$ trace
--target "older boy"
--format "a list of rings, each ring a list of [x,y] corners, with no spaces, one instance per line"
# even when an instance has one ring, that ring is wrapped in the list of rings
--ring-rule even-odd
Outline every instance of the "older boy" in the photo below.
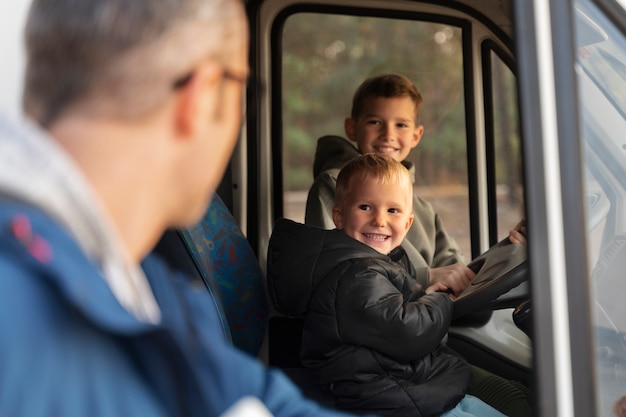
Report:
[[[418,123],[423,98],[415,86],[407,77],[395,74],[384,74],[367,79],[359,86],[353,98],[351,116],[345,120],[344,126],[348,138],[357,144],[357,148],[341,137],[327,136],[319,139],[314,165],[314,183],[309,191],[304,223],[328,229],[334,228],[331,214],[334,203],[337,174],[346,162],[359,154],[372,152],[388,155],[403,163],[414,177],[414,166],[406,160],[411,150],[417,146],[423,134],[424,127]],[[414,196],[412,206],[415,219],[402,245],[418,272],[417,281],[426,287],[429,283],[442,282],[456,294],[463,292],[475,275],[464,263],[463,257],[456,243],[444,228],[440,218],[429,203],[420,197]]]
[[[444,284],[436,283],[424,289],[415,279],[415,270],[401,244],[413,221],[411,175],[403,165],[390,156],[370,153],[355,158],[346,164],[338,175],[336,199],[332,214],[337,230],[322,230],[282,220],[278,222],[272,235],[268,260],[268,274],[279,302],[286,297],[292,302],[305,303],[309,306],[304,327],[301,354],[304,364],[313,371],[319,382],[333,393],[338,407],[355,412],[371,412],[385,416],[504,416],[475,397],[465,395],[470,385],[471,373],[469,366],[462,358],[442,343],[451,321],[453,304]]]

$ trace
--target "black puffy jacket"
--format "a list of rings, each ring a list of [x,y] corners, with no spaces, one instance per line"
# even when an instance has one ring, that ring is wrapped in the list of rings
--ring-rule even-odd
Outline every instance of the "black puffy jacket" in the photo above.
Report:
[[[471,378],[469,366],[459,355],[441,343],[448,330],[454,305],[445,293],[426,294],[414,278],[414,270],[401,246],[386,256],[336,230],[327,231],[280,218],[273,231],[268,252],[268,280],[270,295],[279,310],[289,315],[306,317],[301,352],[303,363],[315,373],[319,383],[331,389],[336,399],[337,407],[355,412],[366,412],[389,416],[437,416],[456,405],[466,393]]]

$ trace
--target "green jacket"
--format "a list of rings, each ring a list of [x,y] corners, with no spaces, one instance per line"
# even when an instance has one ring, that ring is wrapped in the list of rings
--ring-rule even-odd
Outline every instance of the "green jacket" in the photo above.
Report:
[[[446,231],[439,216],[434,210],[430,203],[414,194],[413,201],[413,208],[415,219],[402,245],[417,272],[417,280],[422,285],[428,286],[428,268],[445,266],[464,261],[463,255],[455,241]],[[336,228],[332,219],[332,210],[334,203],[337,175],[344,164],[354,157],[359,155],[359,150],[350,142],[342,137],[334,136],[324,136],[318,140],[314,164],[314,181],[307,198],[305,220],[306,224],[327,229]],[[411,162],[403,161],[404,165],[408,168],[414,178],[415,168]]]

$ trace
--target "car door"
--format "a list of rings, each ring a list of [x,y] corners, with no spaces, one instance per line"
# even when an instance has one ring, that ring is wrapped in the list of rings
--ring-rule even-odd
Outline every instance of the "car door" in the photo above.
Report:
[[[624,120],[624,52],[624,10],[614,1],[582,1],[516,2],[518,50],[518,76],[520,81],[521,111],[529,228],[534,324],[534,350],[538,414],[564,416],[623,415],[623,396],[626,392],[624,336],[625,322],[620,295],[624,293],[622,237],[624,230]]]

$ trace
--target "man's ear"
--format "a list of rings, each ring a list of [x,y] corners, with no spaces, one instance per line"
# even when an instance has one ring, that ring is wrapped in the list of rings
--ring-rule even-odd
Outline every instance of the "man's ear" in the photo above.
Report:
[[[422,125],[417,125],[414,130],[413,135],[413,140],[411,144],[411,148],[415,148],[419,143],[423,135],[424,131],[424,126]]]
[[[332,215],[333,221],[337,229],[342,230],[343,228],[343,216],[340,208],[336,206],[334,206],[332,210]]]
[[[347,136],[351,141],[356,142],[356,121],[350,117],[349,117],[344,120],[344,129]]]
[[[189,81],[174,93],[177,94],[174,115],[175,128],[178,134],[183,137],[195,137],[205,123],[207,118],[213,117],[219,104],[218,86],[221,81],[223,74],[223,69],[221,65],[213,62],[208,62],[197,67],[194,71]]]

